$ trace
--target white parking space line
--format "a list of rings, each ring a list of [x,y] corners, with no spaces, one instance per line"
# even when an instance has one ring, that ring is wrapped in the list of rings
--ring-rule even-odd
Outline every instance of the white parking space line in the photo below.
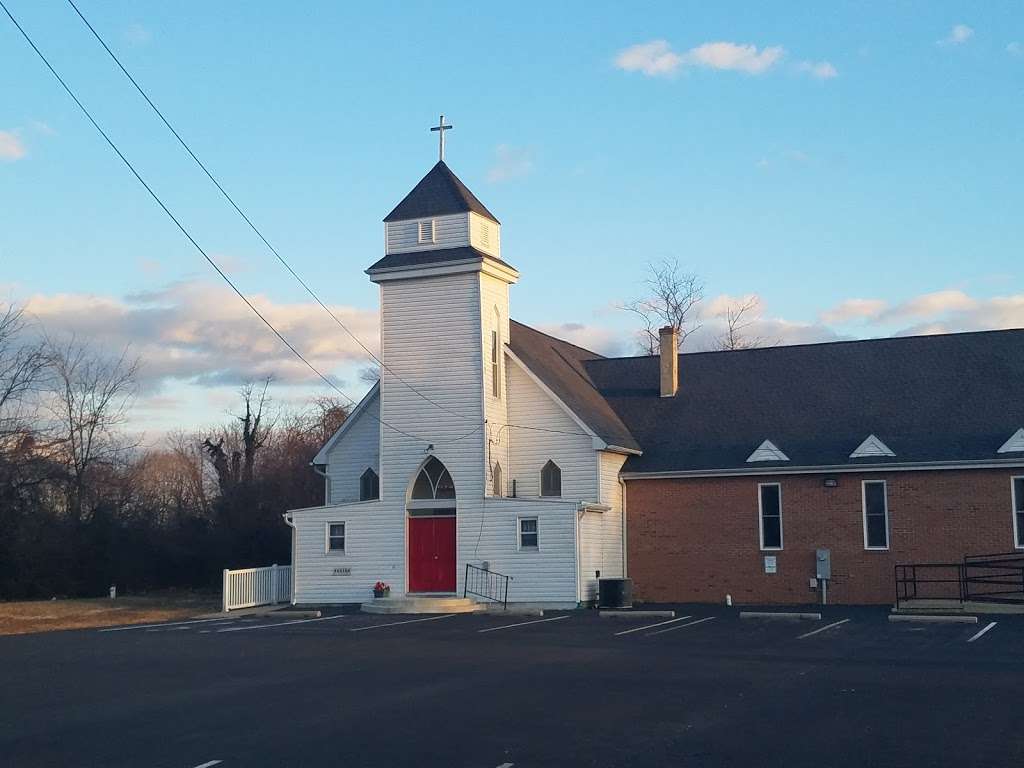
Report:
[[[523,622],[478,630],[478,633],[484,633],[503,630],[536,624],[561,620],[571,618],[567,615],[566,615],[556,617]]]
[[[803,639],[812,636],[830,629],[845,624],[851,620],[847,618],[827,625],[809,632],[802,634],[795,639]]]
[[[213,619],[205,619],[174,622],[169,622],[153,624],[141,624],[107,628],[98,630],[100,632],[112,632],[145,629],[156,627],[165,627],[196,624],[214,622],[223,622],[224,618],[215,618]]]
[[[997,622],[993,621],[986,626],[970,638],[969,638],[967,642],[973,642],[977,640],[985,634],[990,630],[996,626]]]
[[[651,636],[673,631],[696,625],[713,620],[717,617],[712,616],[689,622],[685,624],[675,626],[649,633],[645,636]]]
[[[357,632],[389,627],[421,622],[431,621],[450,618],[461,614],[446,614],[448,615],[433,616],[417,619],[360,627],[351,629],[350,632]]]
[[[278,627],[283,626],[316,622],[334,620],[345,618],[344,614],[335,616],[307,619],[301,619],[261,625],[252,625],[236,627],[230,627],[217,630],[217,633],[233,632],[258,629]]]
[[[148,633],[163,632],[187,631],[193,628],[190,626],[174,626],[176,627],[160,628],[153,628],[145,630]]]
[[[633,628],[615,633],[614,636],[624,635],[678,622],[691,618],[692,617],[688,615],[649,625]]]
[[[212,760],[196,766],[193,768],[211,768],[216,765],[220,764],[224,761],[220,760]]]

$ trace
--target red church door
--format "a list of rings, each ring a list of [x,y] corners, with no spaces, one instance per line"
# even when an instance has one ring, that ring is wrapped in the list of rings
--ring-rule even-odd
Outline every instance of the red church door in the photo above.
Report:
[[[409,517],[409,545],[408,549],[409,567],[409,592],[454,592],[456,588],[456,517]]]

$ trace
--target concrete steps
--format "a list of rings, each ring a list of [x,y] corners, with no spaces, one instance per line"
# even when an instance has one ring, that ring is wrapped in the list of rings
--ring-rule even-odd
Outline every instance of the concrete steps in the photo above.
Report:
[[[487,610],[484,605],[467,598],[457,597],[404,596],[396,597],[376,598],[362,604],[361,609],[364,613],[383,614],[432,614],[473,613]]]

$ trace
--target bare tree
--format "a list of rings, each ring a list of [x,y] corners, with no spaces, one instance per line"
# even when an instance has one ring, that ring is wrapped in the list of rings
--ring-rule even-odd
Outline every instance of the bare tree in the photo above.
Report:
[[[258,452],[266,443],[272,431],[273,422],[265,423],[264,409],[269,403],[267,393],[272,379],[266,378],[261,389],[253,382],[245,384],[240,391],[244,408],[244,414],[237,416],[239,431],[228,434],[222,434],[216,443],[207,437],[203,442],[203,446],[217,475],[221,493],[225,494],[240,483],[251,485]]]
[[[666,259],[659,262],[648,263],[648,273],[644,283],[648,290],[648,296],[626,302],[621,308],[630,311],[639,317],[643,325],[642,330],[638,334],[638,346],[643,353],[653,355],[658,354],[660,345],[659,329],[669,325],[677,332],[678,348],[682,348],[688,336],[700,327],[696,309],[703,298],[703,284],[696,274],[683,272],[677,259]]]
[[[48,359],[44,345],[40,342],[23,342],[22,337],[26,328],[23,310],[10,304],[0,314],[0,451],[5,452],[21,442],[31,431],[32,411],[36,403],[35,396],[43,378]]]
[[[48,350],[52,378],[49,406],[53,419],[56,452],[67,472],[67,509],[73,515],[81,516],[89,475],[97,465],[112,464],[123,457],[133,446],[126,441],[117,429],[126,422],[130,406],[134,398],[139,361],[129,357],[127,349],[116,359],[105,358],[86,345],[72,339],[65,344],[49,343]]]
[[[751,295],[728,306],[719,316],[725,321],[726,329],[717,339],[717,350],[739,350],[760,347],[768,345],[762,336],[751,336],[748,332],[760,313],[760,301],[756,295]]]

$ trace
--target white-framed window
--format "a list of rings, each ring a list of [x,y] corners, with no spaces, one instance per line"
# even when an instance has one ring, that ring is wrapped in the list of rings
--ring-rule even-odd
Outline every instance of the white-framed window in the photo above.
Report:
[[[561,487],[561,471],[558,465],[551,460],[548,460],[541,470],[541,496],[560,497],[562,492]]]
[[[760,546],[762,550],[783,550],[783,536],[781,487],[780,483],[762,483],[758,485],[759,505],[759,520]]]
[[[862,500],[865,550],[889,550],[889,533],[887,499],[887,485],[885,480],[863,480],[862,485]]]
[[[346,523],[340,522],[327,522],[325,531],[326,537],[326,551],[344,553],[346,545]]]
[[[435,220],[431,219],[418,222],[418,243],[435,243]]]
[[[518,550],[534,550],[538,549],[539,543],[539,533],[538,518],[534,517],[519,517],[517,524],[518,531],[517,540]]]
[[[1015,547],[1019,549],[1024,549],[1024,476],[1016,476],[1011,478],[1011,498],[1013,514],[1013,526]]]

